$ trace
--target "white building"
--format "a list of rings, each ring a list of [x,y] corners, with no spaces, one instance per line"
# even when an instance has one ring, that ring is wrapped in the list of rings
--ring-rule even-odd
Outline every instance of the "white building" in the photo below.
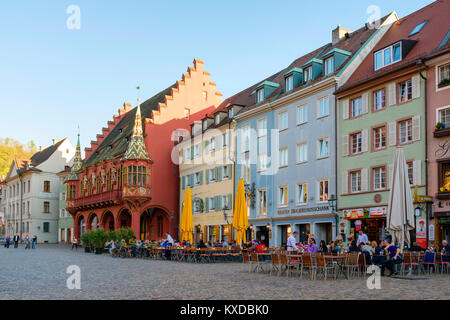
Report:
[[[59,198],[61,181],[57,173],[61,172],[67,166],[72,166],[75,149],[71,142],[67,138],[62,140],[54,139],[51,146],[43,148],[29,159],[15,159],[12,163],[3,185],[2,202],[5,211],[6,229],[6,235],[12,236],[16,233],[21,233],[23,238],[28,234],[32,237],[36,234],[38,243],[58,243]]]

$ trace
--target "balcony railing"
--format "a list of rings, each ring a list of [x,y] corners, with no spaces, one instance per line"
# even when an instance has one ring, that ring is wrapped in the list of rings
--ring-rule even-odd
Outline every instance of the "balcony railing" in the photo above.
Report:
[[[109,191],[105,191],[101,193],[94,194],[87,196],[77,198],[74,200],[67,200],[67,208],[78,208],[80,209],[85,208],[104,207],[109,206],[115,204],[120,204],[122,201],[122,190],[113,190]]]

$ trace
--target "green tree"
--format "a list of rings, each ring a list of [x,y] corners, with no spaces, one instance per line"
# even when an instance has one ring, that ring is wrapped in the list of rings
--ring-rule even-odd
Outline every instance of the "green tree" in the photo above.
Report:
[[[0,176],[6,176],[14,159],[29,159],[33,154],[37,152],[36,146],[33,140],[32,140],[25,145],[16,140],[6,137],[8,138],[0,138]]]

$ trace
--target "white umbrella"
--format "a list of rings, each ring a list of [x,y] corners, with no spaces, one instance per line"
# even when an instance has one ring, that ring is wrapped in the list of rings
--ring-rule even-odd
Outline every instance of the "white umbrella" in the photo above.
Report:
[[[397,242],[401,250],[403,250],[404,242],[405,240],[410,245],[410,240],[409,231],[414,229],[414,222],[413,199],[411,193],[411,187],[409,182],[408,171],[405,159],[403,148],[397,148],[396,151],[393,165],[392,176],[390,183],[390,191],[387,215],[387,228],[394,231],[394,238]]]

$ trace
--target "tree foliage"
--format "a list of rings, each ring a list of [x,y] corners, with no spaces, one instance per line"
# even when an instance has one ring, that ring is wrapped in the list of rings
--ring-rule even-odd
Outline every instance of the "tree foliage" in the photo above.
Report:
[[[36,144],[31,140],[26,146],[18,141],[11,138],[0,138],[0,177],[5,176],[8,172],[12,162],[14,158],[23,159],[29,159],[33,154],[37,152]]]

